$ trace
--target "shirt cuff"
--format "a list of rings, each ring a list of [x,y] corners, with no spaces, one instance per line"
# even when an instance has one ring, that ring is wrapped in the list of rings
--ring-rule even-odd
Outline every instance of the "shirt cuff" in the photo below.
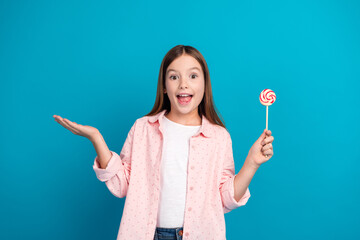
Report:
[[[93,168],[95,172],[97,177],[101,182],[105,182],[109,180],[119,172],[123,167],[120,156],[115,152],[110,150],[110,151],[112,154],[112,155],[105,169],[101,168],[100,169],[100,165],[98,161],[98,156],[96,156],[94,161]]]
[[[224,194],[224,204],[227,209],[231,211],[232,210],[246,204],[251,195],[250,194],[249,188],[247,188],[245,194],[238,200],[240,201],[236,201],[234,195],[234,182],[235,176],[231,177],[225,184],[228,184],[226,192]]]

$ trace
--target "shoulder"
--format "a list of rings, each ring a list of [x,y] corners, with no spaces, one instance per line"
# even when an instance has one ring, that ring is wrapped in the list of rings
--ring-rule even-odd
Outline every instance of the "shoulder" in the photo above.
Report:
[[[148,127],[150,124],[149,118],[152,116],[143,116],[138,118],[137,118],[133,124],[132,128],[140,129]]]
[[[142,117],[140,117],[134,120],[136,121],[132,122],[132,124],[130,130],[131,131],[133,132],[134,131],[137,129],[138,129],[145,125],[148,121],[148,117],[146,116]]]
[[[137,118],[135,122],[137,125],[143,125],[141,126],[148,124],[149,122],[149,120],[150,116],[144,116]]]
[[[216,124],[212,124],[213,134],[217,140],[221,142],[225,142],[230,140],[231,142],[231,137],[229,131],[224,127]]]

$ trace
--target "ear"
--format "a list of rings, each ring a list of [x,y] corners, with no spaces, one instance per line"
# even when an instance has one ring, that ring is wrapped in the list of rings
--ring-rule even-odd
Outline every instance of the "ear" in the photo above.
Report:
[[[164,89],[164,94],[166,94],[166,89]]]

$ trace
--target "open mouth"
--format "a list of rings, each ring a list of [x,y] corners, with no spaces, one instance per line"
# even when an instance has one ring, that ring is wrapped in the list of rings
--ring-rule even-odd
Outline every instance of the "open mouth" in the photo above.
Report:
[[[191,100],[193,96],[194,95],[177,95],[178,102],[182,105],[184,105],[188,104]]]

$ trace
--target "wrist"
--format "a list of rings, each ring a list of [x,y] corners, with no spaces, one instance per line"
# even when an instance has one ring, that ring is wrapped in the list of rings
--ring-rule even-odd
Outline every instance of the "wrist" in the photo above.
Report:
[[[256,162],[252,160],[254,159],[248,158],[246,158],[245,162],[244,166],[245,164],[248,168],[252,168],[251,169],[256,171],[260,166],[259,164],[255,163]]]
[[[89,138],[89,140],[93,143],[95,143],[102,140],[102,136],[100,132],[98,130],[96,133],[92,134]]]

